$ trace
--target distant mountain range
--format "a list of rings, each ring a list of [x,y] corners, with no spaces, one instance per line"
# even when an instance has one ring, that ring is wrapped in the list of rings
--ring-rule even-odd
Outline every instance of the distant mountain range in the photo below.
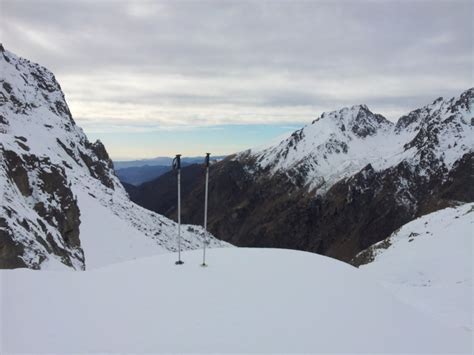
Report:
[[[308,125],[293,133],[276,145],[245,151],[228,157],[212,166],[210,175],[209,224],[210,231],[221,238],[238,246],[291,248],[320,253],[348,261],[361,251],[387,237],[399,227],[417,217],[457,203],[474,201],[474,184],[473,177],[474,117],[473,113],[474,89],[469,89],[452,99],[439,98],[430,104],[402,116],[395,124],[373,112],[364,104],[323,114]],[[143,206],[172,218],[176,218],[176,176],[169,172],[152,181],[128,190],[133,201]],[[183,187],[182,218],[188,223],[203,223],[203,205],[204,173],[203,167],[191,166],[182,170]]]
[[[145,182],[150,181],[158,177],[171,170],[172,162],[173,158],[167,157],[155,157],[157,158],[128,161],[114,161],[115,171],[121,182],[132,185],[139,185]],[[182,166],[184,167],[193,164],[201,164],[205,157],[182,157]],[[225,156],[211,156],[213,161],[219,161],[225,158]]]
[[[133,185],[139,185],[143,183],[154,179],[173,169],[170,165],[162,166],[164,165],[156,165],[154,166],[146,165],[143,166],[134,166],[115,170],[117,176],[121,182]],[[189,164],[182,164],[183,167]]]

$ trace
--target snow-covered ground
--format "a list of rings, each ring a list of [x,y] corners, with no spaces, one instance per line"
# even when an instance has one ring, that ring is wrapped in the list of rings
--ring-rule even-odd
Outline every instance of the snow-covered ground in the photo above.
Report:
[[[80,227],[81,244],[85,255],[87,268],[94,268],[120,262],[174,251],[178,250],[177,231],[177,223],[151,211],[145,209],[131,202],[127,195],[115,193],[107,197],[111,200],[102,204],[97,201],[103,189],[101,184],[97,185],[99,192],[92,190],[95,197],[90,196],[89,193],[80,188],[73,187],[76,194],[81,212],[81,223]],[[202,248],[204,231],[201,226],[187,225],[181,225],[181,247],[185,250]],[[208,233],[208,246],[212,248],[217,247],[231,247],[228,243],[218,240]],[[47,269],[48,265],[44,265],[42,269]]]
[[[164,254],[82,272],[66,271],[37,271],[22,269],[0,271],[1,284],[2,353],[67,353],[222,352],[291,352],[434,353],[471,352],[471,332],[461,327],[451,327],[433,320],[422,312],[398,300],[388,291],[358,269],[333,259],[305,252],[274,249],[221,248],[209,250],[209,268],[200,267],[201,251],[184,252],[185,265],[175,266],[176,254]]]
[[[448,208],[419,218],[405,225],[386,240],[373,246],[374,261],[359,268],[368,276],[380,281],[382,285],[398,298],[422,311],[437,320],[446,324],[467,329],[473,334],[473,276],[474,202],[454,208]]]

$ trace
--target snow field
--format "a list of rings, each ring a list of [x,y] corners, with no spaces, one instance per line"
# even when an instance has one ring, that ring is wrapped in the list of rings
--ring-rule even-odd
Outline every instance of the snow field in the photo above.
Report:
[[[446,327],[413,308],[397,300],[387,291],[357,269],[336,260],[304,252],[276,249],[221,248],[208,250],[209,268],[199,267],[202,255],[200,251],[184,252],[185,265],[175,266],[176,254],[167,254],[121,263],[90,271],[80,272],[65,272],[21,270],[2,271],[3,316],[3,351],[13,353],[81,353],[210,352],[305,352],[421,353],[470,352],[470,333],[464,329]]]

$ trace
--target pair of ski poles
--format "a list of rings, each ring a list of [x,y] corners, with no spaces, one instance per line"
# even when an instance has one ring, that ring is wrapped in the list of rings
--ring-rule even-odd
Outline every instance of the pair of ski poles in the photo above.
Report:
[[[181,154],[177,154],[173,161],[173,169],[177,171],[177,186],[178,208],[178,261],[175,262],[176,265],[181,265],[185,263],[181,259]],[[209,166],[210,160],[210,153],[206,153],[205,162],[206,173],[205,178],[205,193],[204,216],[204,223],[203,252],[203,263],[200,265],[204,267],[207,266],[206,261],[206,255],[207,233],[207,217],[208,195]]]

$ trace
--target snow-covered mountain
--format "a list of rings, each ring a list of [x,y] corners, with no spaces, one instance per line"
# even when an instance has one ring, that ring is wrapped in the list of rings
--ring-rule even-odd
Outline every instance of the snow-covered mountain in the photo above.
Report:
[[[101,141],[90,143],[83,131],[75,123],[69,110],[63,93],[53,74],[45,68],[13,54],[0,46],[0,195],[2,203],[0,210],[0,268],[13,268],[18,267],[43,268],[64,265],[79,269],[161,252],[176,250],[176,224],[171,220],[133,204],[114,173],[113,165]],[[201,227],[185,226],[182,231],[184,249],[192,249],[201,246],[204,233]],[[210,242],[211,246],[227,245],[211,237]]]
[[[428,314],[438,321],[454,327],[463,327],[471,332],[473,331],[473,282],[472,263],[474,240],[474,202],[454,207],[450,207],[421,217],[403,226],[389,237],[358,254],[352,261],[363,273],[377,280],[398,298]]]
[[[247,150],[225,159],[211,167],[209,229],[221,238],[239,246],[291,248],[315,252],[348,261],[362,250],[387,237],[402,225],[420,216],[446,207],[457,201],[474,202],[474,111],[474,89],[470,88],[452,99],[439,99],[402,117],[394,124],[381,115],[372,113],[366,105],[359,105],[323,114],[310,124],[290,135],[277,144],[261,148]],[[166,192],[158,188],[170,183],[172,177],[166,174],[133,190],[133,200],[138,203],[170,216],[176,213],[174,206],[166,202]],[[198,181],[184,193],[183,219],[188,223],[199,223],[196,216],[201,207],[203,188]],[[191,169],[184,168],[183,175],[192,174]],[[159,205],[152,201],[163,201]]]
[[[324,114],[311,123],[274,146],[246,151],[237,155],[236,160],[249,159],[256,162],[252,165],[252,171],[264,171],[274,174],[280,173],[287,176],[297,185],[304,186],[319,193],[324,193],[337,182],[353,175],[369,164],[377,171],[384,170],[406,161],[418,175],[423,176],[439,173],[445,173],[450,170],[455,162],[467,153],[472,152],[474,144],[473,110],[474,100],[474,87],[457,97],[446,100],[439,98],[429,105],[411,112],[408,115],[401,117],[395,125],[379,114],[372,113],[366,105],[359,105]]]

